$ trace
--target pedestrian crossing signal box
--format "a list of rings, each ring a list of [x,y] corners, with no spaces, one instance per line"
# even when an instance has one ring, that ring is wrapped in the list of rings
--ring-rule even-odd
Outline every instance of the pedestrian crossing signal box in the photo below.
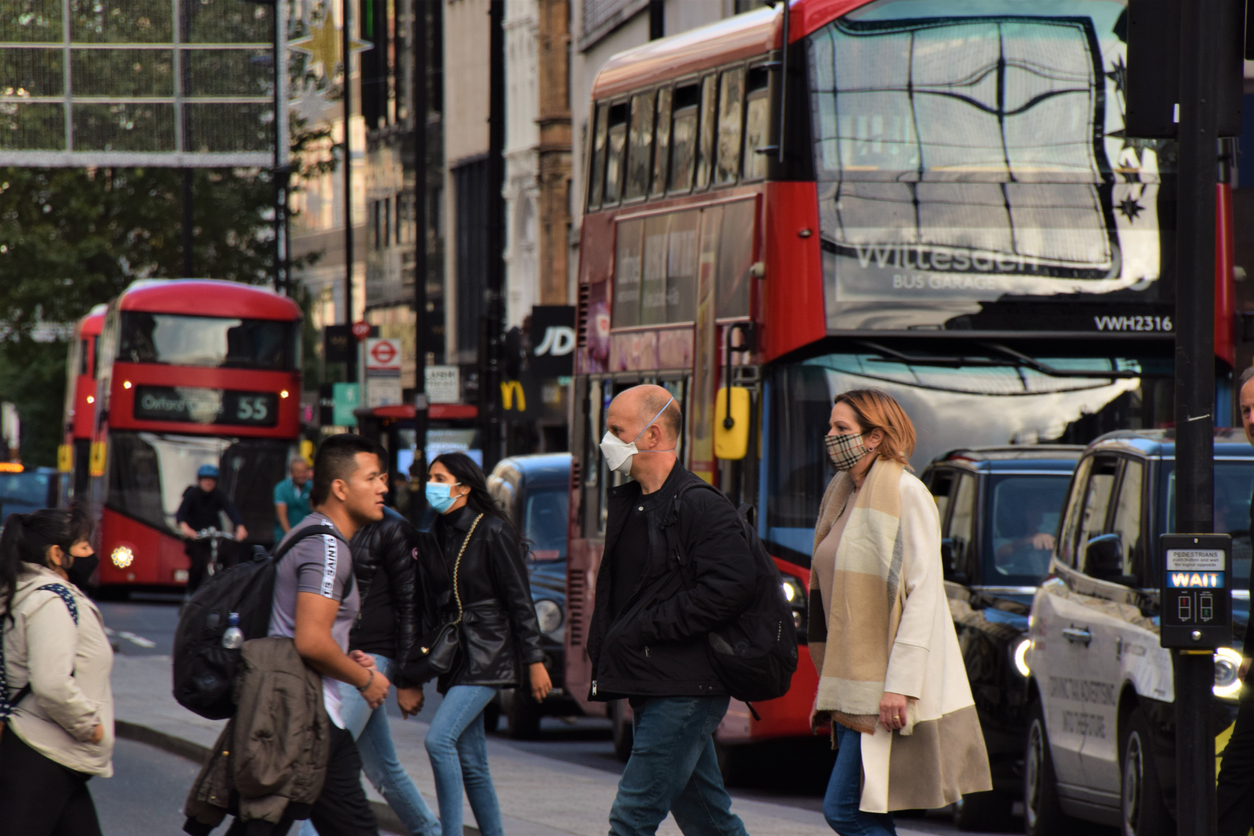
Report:
[[[1232,561],[1231,536],[1224,534],[1168,534],[1160,536],[1161,576],[1160,645],[1165,648],[1188,649],[1212,649],[1229,646],[1233,638],[1231,623]]]

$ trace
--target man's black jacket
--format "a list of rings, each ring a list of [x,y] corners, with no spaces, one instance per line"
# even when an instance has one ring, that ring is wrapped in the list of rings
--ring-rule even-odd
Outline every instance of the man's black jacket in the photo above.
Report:
[[[421,542],[420,535],[403,516],[386,507],[383,520],[361,527],[350,541],[355,578],[362,596],[360,616],[350,634],[350,648],[389,657],[399,665],[406,659],[415,640],[417,629],[416,605],[417,553]],[[399,687],[414,684],[397,681]]]
[[[467,545],[458,573],[458,585],[464,612],[460,636],[461,645],[452,669],[439,677],[438,688],[441,694],[454,685],[509,686],[527,682],[520,667],[545,661],[525,560],[517,539],[500,518],[484,515]],[[421,637],[432,635],[442,625],[456,618],[457,606],[452,593],[452,576],[456,557],[478,512],[468,506],[438,517],[430,535],[436,547],[419,549],[420,609]]]
[[[605,700],[625,697],[702,696],[727,694],[708,656],[708,632],[742,613],[752,600],[756,578],[755,565],[732,504],[718,493],[704,489],[690,490],[681,497],[676,519],[673,498],[681,487],[702,481],[677,463],[645,513],[650,547],[647,555],[617,554],[615,546],[632,505],[641,501],[641,486],[634,481],[610,490],[604,555],[597,575],[595,601],[587,642],[593,674],[590,699]],[[640,582],[620,614],[611,613],[612,561],[646,559]],[[675,525],[684,565],[668,550],[665,525]]]
[[[185,522],[193,529],[197,531],[208,528],[216,528],[221,524],[220,515],[223,511],[235,526],[243,525],[243,519],[236,507],[221,489],[216,487],[210,492],[205,492],[197,485],[191,485],[184,491],[180,505],[176,512],[176,522]]]

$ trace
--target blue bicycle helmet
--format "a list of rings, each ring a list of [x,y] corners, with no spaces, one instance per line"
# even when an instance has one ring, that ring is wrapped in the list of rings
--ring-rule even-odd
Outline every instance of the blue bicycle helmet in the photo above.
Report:
[[[199,479],[208,478],[217,480],[219,477],[219,467],[213,464],[202,464],[197,471],[197,478]]]

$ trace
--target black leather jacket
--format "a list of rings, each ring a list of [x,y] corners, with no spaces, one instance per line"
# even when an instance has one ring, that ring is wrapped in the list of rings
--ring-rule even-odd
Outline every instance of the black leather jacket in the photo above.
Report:
[[[438,689],[442,694],[453,685],[510,686],[523,681],[520,667],[544,661],[545,656],[530,590],[524,556],[515,538],[499,518],[484,515],[467,547],[458,573],[463,612],[461,648],[451,670],[439,677]],[[452,574],[457,555],[478,512],[466,507],[439,517],[431,529],[435,548],[419,548],[421,635],[426,637],[457,616],[457,606],[452,593]]]
[[[350,541],[355,579],[362,597],[361,613],[350,634],[349,648],[382,655],[399,662],[407,658],[417,634],[416,597],[416,555],[422,541],[419,534],[405,518],[386,507],[384,519],[360,528]],[[412,683],[403,682],[403,676],[396,683],[400,688]]]

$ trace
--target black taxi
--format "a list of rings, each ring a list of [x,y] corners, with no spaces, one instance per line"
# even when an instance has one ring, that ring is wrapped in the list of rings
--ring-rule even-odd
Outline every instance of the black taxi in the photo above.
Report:
[[[994,782],[994,791],[966,796],[954,809],[955,823],[964,830],[1002,829],[1009,826],[1013,805],[1022,792],[1023,742],[1026,729],[1025,668],[1029,607],[1039,581],[1047,575],[1060,513],[1071,476],[1084,448],[1078,445],[1022,445],[953,450],[934,459],[920,477],[934,495],[941,518],[945,587],[984,735]]]
[[[1025,744],[1024,794],[1025,828],[1029,835],[1073,832],[1077,820],[1113,825],[1134,836],[1175,834],[1175,734],[1173,669],[1171,652],[1159,646],[1158,538],[1174,529],[1175,489],[1174,435],[1172,430],[1115,432],[1090,443],[1071,480],[1048,579],[1041,584],[1032,602],[1026,663],[1029,724]],[[1217,734],[1233,721],[1241,683],[1236,675],[1249,608],[1248,585],[1251,561],[1249,530],[1251,493],[1254,489],[1254,451],[1240,430],[1220,429],[1214,433],[1214,530],[1233,537],[1233,641],[1216,652],[1212,726]]]

